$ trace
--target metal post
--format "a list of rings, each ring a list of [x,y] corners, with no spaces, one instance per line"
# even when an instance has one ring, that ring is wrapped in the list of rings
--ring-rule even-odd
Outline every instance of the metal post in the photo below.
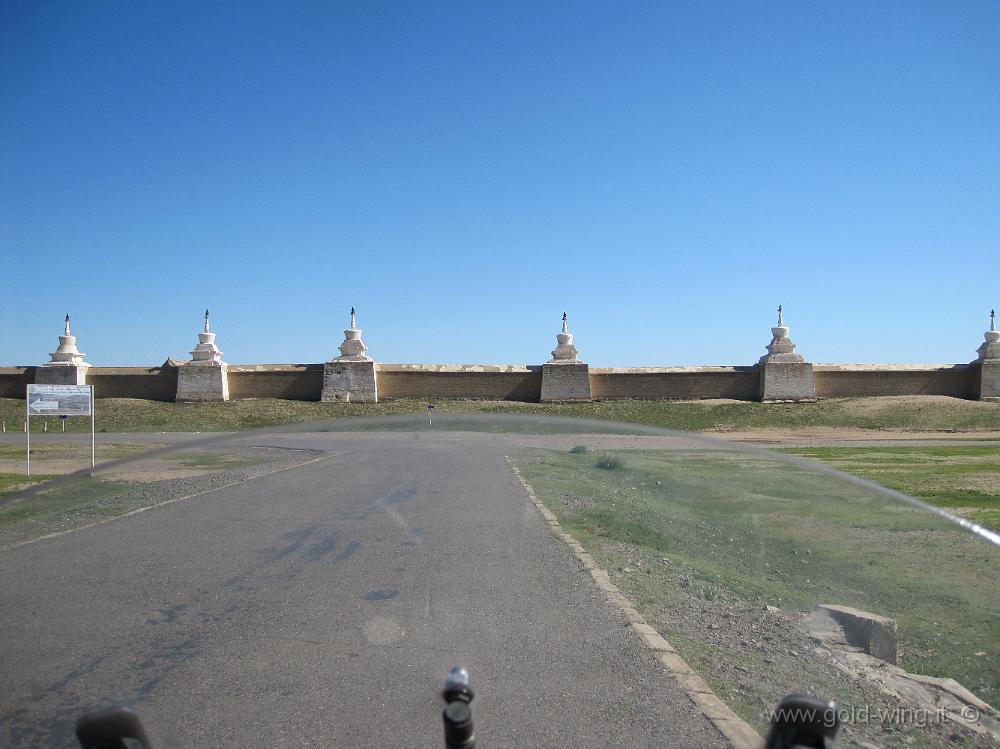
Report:
[[[92,470],[91,474],[93,477],[96,464],[95,433],[95,403],[93,386],[91,384],[90,389],[91,423],[92,449],[91,456],[91,466]]]
[[[26,475],[30,477],[30,405],[27,393],[26,391],[26,418],[25,423],[26,445]]]

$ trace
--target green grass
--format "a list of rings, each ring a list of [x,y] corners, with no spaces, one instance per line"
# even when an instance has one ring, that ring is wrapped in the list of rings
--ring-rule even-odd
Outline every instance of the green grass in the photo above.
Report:
[[[902,491],[959,514],[985,527],[1000,531],[1000,445],[972,446],[951,445],[936,447],[817,448],[783,450],[789,453],[818,460],[844,471],[870,479],[888,487]]]
[[[170,453],[166,458],[186,466],[193,467],[228,469],[247,467],[257,464],[261,461],[250,458],[239,458],[225,453],[202,450],[198,452],[188,452]]]
[[[38,474],[28,477],[21,473],[0,473],[0,497],[16,492],[33,485],[47,481],[56,476],[43,474]]]
[[[626,463],[623,457],[618,455],[602,455],[594,465],[599,469],[611,471],[620,470],[624,469]]]
[[[684,401],[610,401],[591,403],[542,404],[501,401],[404,400],[386,401],[378,404],[309,402],[269,399],[233,401],[222,403],[174,403],[128,399],[99,399],[96,404],[96,429],[103,432],[166,431],[232,431],[280,424],[348,417],[426,413],[427,402],[435,404],[435,413],[522,413],[627,422],[690,431],[718,430],[722,431],[761,428],[831,427],[915,431],[971,431],[1000,429],[1000,403],[946,399],[928,399],[925,403],[915,399],[837,399],[805,404],[765,404],[753,402]],[[24,416],[23,399],[0,399],[0,417],[6,421],[8,430],[20,431]],[[81,418],[67,420],[67,432],[88,432],[88,420]],[[40,419],[33,419],[33,428],[41,428]],[[58,428],[53,418],[49,429]],[[863,400],[865,408],[855,407]]]
[[[62,521],[72,516],[84,515],[97,518],[120,514],[126,510],[116,505],[113,500],[132,487],[130,483],[90,477],[75,480],[25,498],[0,505],[0,528],[27,522]]]
[[[674,568],[691,570],[680,584],[661,575],[639,575],[632,591],[647,610],[661,610],[695,601],[733,600],[756,607],[769,603],[793,611],[807,612],[820,602],[848,605],[896,619],[900,627],[902,666],[919,672],[955,678],[990,702],[1000,691],[1000,610],[1000,581],[997,550],[951,524],[867,489],[764,458],[728,451],[629,451],[626,470],[611,472],[595,468],[592,457],[559,451],[533,451],[515,461],[537,494],[589,551],[608,565],[627,564],[628,548],[653,558],[668,557]],[[681,654],[696,661],[704,655],[696,646]]]
[[[88,467],[91,448],[90,444],[69,443],[33,442],[31,449],[31,461],[64,460],[86,460]],[[151,449],[158,446],[153,444],[128,444],[112,443],[95,445],[96,461],[101,462],[113,460]],[[17,444],[0,444],[0,460],[12,460],[25,461],[25,447],[23,443]]]

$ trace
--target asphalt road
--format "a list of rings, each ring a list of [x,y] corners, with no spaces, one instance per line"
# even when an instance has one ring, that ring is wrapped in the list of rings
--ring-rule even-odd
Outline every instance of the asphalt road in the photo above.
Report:
[[[607,604],[563,543],[552,536],[503,460],[510,444],[484,435],[399,434],[307,434],[244,439],[330,452],[319,461],[125,518],[0,552],[0,746],[73,746],[72,727],[80,713],[109,704],[129,704],[139,713],[158,746],[301,746],[442,747],[439,686],[450,665],[466,665],[478,694],[473,705],[480,747],[721,746],[724,740],[672,684],[617,610]]]

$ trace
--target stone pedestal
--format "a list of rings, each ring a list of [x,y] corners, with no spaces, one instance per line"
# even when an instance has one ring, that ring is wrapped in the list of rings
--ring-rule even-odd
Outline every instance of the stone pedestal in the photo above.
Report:
[[[542,371],[541,402],[568,401],[588,401],[592,399],[589,376],[589,365],[581,362],[548,362],[543,365]]]
[[[175,401],[182,402],[227,401],[229,397],[228,378],[228,366],[222,362],[214,362],[190,361],[182,364],[178,369],[178,380],[177,391]]]
[[[784,325],[782,308],[779,307],[778,325],[771,328],[772,342],[766,347],[768,353],[759,360],[760,376],[760,400],[765,402],[786,401],[798,402],[816,400],[813,372],[813,364],[805,362],[803,357],[795,352],[795,345],[789,338],[789,328]]]
[[[175,401],[182,402],[229,401],[228,372],[228,365],[221,360],[222,353],[215,342],[216,334],[209,329],[209,313],[206,309],[204,330],[198,334],[199,342],[191,352],[192,359],[180,365],[178,371],[178,383]]]
[[[325,363],[321,401],[328,401],[374,403],[378,401],[376,377],[376,366],[374,360],[347,360],[341,357]]]
[[[816,401],[816,396],[813,375],[813,364],[804,362],[762,362],[760,364],[760,400],[765,402],[786,401]]]
[[[35,371],[34,384],[65,385],[85,385],[90,365],[85,363],[81,364],[69,364],[61,365],[48,363],[38,367]]]
[[[981,362],[979,366],[978,378],[978,395],[979,399],[1000,399],[1000,359],[996,360],[989,360]]]

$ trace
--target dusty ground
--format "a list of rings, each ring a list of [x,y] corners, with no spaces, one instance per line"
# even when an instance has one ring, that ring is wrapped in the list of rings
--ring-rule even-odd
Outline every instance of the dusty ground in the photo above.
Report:
[[[602,539],[599,554],[625,562],[609,569],[613,582],[642,602],[643,577],[656,575],[671,593],[668,600],[644,601],[643,612],[670,642],[681,649],[694,669],[710,680],[719,697],[755,722],[762,732],[769,718],[768,711],[787,694],[801,690],[805,676],[811,692],[835,698],[844,706],[865,705],[865,712],[844,709],[839,743],[846,746],[875,747],[903,746],[938,747],[947,746],[996,747],[990,732],[1000,728],[1000,714],[970,695],[970,703],[950,699],[948,693],[934,692],[929,697],[916,694],[919,683],[906,678],[892,681],[880,672],[906,673],[859,653],[859,649],[849,646],[841,633],[831,640],[818,638],[806,615],[772,606],[753,605],[726,594],[705,601],[695,593],[698,584],[694,569],[662,556],[649,555],[627,545]],[[962,720],[962,708],[968,703],[980,710],[981,725]],[[864,668],[845,662],[847,657],[862,658],[871,665]]]

